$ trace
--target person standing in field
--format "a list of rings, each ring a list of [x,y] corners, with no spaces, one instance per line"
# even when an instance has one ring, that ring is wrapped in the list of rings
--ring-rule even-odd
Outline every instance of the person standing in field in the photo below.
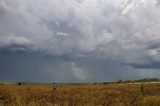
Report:
[[[53,83],[52,88],[52,102],[53,106],[55,106],[56,102],[56,94],[57,84],[55,83]]]
[[[57,84],[55,83],[53,83],[53,90],[56,90],[57,86]]]

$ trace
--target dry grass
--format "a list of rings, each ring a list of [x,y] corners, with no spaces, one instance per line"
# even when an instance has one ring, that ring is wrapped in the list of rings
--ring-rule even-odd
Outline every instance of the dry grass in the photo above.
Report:
[[[63,85],[59,86],[55,91],[52,87],[53,86],[46,85],[42,85],[36,86],[38,85],[26,86],[6,85],[0,85],[0,106],[160,106],[160,84],[156,83],[154,84],[144,84],[143,87],[143,92],[142,89],[142,85],[140,84],[120,84],[100,85]]]

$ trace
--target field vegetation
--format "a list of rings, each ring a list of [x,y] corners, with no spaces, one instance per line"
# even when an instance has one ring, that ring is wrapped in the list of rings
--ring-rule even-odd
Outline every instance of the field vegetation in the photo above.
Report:
[[[75,85],[70,85],[72,84],[64,85],[62,84],[55,88],[51,85],[0,85],[0,106],[160,106],[160,83],[142,83],[144,84],[138,83],[121,83],[117,84],[97,84]]]

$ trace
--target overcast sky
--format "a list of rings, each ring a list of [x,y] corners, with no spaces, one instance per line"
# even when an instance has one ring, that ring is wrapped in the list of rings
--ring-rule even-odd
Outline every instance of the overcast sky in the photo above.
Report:
[[[151,77],[160,77],[160,4],[160,0],[0,0],[0,82],[9,81],[13,82],[18,81],[49,82],[91,82],[114,81],[121,79],[125,80],[136,79]]]

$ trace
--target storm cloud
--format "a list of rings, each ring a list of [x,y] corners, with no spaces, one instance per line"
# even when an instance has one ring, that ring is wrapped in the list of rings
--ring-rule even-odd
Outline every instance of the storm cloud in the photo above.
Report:
[[[63,73],[68,73],[64,79],[70,79],[77,81],[81,81],[116,80],[122,78],[128,79],[129,78],[139,78],[146,75],[145,70],[153,71],[152,75],[155,76],[160,68],[159,66],[160,62],[160,17],[160,8],[158,0],[68,0],[70,1],[62,0],[0,0],[0,51],[1,55],[7,55],[22,53],[37,53],[37,55],[42,54],[42,56],[47,55],[60,58],[57,61],[67,57],[67,61],[62,61],[58,64],[65,63],[67,68],[62,68],[62,66],[57,67],[57,75],[66,75]],[[47,70],[46,68],[51,66],[46,65],[45,69],[47,74]],[[143,75],[139,73],[142,72],[138,70],[143,70]],[[108,77],[114,75],[113,79]],[[129,74],[124,75],[122,74],[125,72]],[[58,81],[62,81],[57,76]],[[63,70],[71,70],[68,72]],[[93,76],[91,74],[93,69]],[[5,60],[8,60],[7,56]],[[120,73],[121,77],[118,76]]]

